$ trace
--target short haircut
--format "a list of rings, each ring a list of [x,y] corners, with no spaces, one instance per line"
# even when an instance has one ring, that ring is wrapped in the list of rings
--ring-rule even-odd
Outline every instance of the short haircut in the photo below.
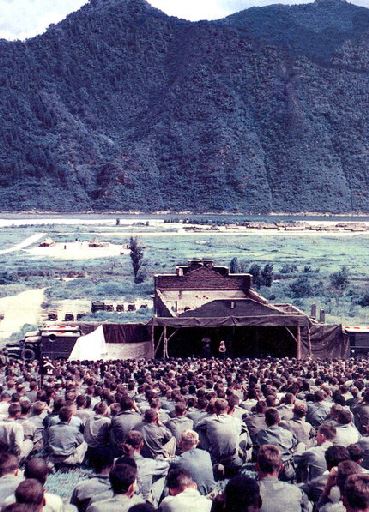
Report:
[[[214,408],[215,406],[215,411],[217,415],[226,413],[227,411],[229,406],[227,400],[223,398],[219,398],[215,401]]]
[[[114,454],[112,448],[109,446],[99,446],[94,448],[91,452],[89,456],[89,461],[93,469],[98,473],[104,469],[113,466],[114,462]]]
[[[352,419],[352,416],[350,411],[346,409],[341,409],[343,410],[338,411],[337,416],[337,420],[339,424],[344,425],[351,423]]]
[[[362,468],[356,463],[350,460],[346,460],[338,464],[336,483],[339,488],[341,495],[343,495],[345,484],[347,479],[350,475],[362,473]]]
[[[141,445],[143,441],[143,437],[140,431],[132,430],[130,431],[129,431],[125,439],[124,444],[126,444],[136,449],[140,448]]]
[[[19,403],[11,403],[8,408],[8,415],[11,417],[13,417],[20,413],[21,413],[21,407]]]
[[[268,408],[265,412],[265,420],[268,427],[279,423],[280,419],[279,413],[277,409],[273,408]]]
[[[344,491],[344,497],[347,503],[352,510],[366,510],[369,506],[369,475],[365,474],[356,474],[348,477],[345,484]]]
[[[186,430],[182,432],[180,441],[183,448],[184,447],[195,447],[198,445],[199,441],[199,434],[193,430]]]
[[[264,414],[266,410],[267,406],[266,407],[266,402],[263,400],[261,400],[257,402],[255,406],[255,410],[257,413],[261,413]]]
[[[144,417],[144,421],[148,423],[152,423],[156,421],[158,417],[158,414],[156,410],[152,409],[149,409],[145,411]]]
[[[293,404],[295,397],[292,392],[286,392],[284,398],[284,403],[287,404]]]
[[[102,402],[97,403],[95,407],[95,412],[99,415],[104,415],[106,412],[108,408],[108,406],[105,402],[101,401]]]
[[[277,446],[271,445],[266,445],[261,445],[257,458],[257,462],[259,467],[262,472],[266,474],[270,474],[274,472],[279,470],[281,466],[281,455],[279,450]]]
[[[252,506],[257,507],[261,507],[261,500],[259,484],[252,478],[243,475],[239,475],[232,478],[227,484],[224,491],[225,509],[229,512],[246,512],[248,507]]]
[[[49,468],[45,460],[41,458],[32,458],[26,462],[25,467],[24,475],[26,479],[35,479],[43,485],[45,484],[49,473]]]
[[[78,407],[82,407],[86,405],[86,399],[84,395],[78,395],[76,399],[76,404]]]
[[[2,452],[1,454],[0,452],[0,477],[4,476],[13,472],[19,469],[19,462],[18,458],[14,455],[10,453],[6,452]]]
[[[38,509],[36,508],[38,507],[31,506],[28,504],[14,503],[12,504],[2,508],[2,512],[33,512]]]
[[[155,512],[156,509],[149,503],[140,503],[129,508],[129,512]]]
[[[42,484],[35,479],[27,479],[21,482],[15,491],[15,496],[17,504],[18,503],[29,505],[39,506],[43,504],[44,494],[44,490]]]
[[[336,429],[334,425],[330,424],[323,424],[319,427],[318,431],[328,440],[331,441],[335,438],[336,434]]]
[[[325,391],[319,390],[314,393],[315,402],[319,402],[323,401],[326,397],[326,396],[324,392]]]
[[[38,401],[34,403],[32,407],[32,414],[36,416],[41,415],[45,409],[46,405],[45,403],[41,401]]]
[[[293,410],[294,415],[299,418],[301,418],[305,416],[307,411],[307,406],[302,402],[295,402]]]
[[[325,457],[327,464],[328,471],[329,470],[339,465],[339,463],[350,459],[349,453],[346,447],[342,446],[334,445],[328,447],[325,453]]]
[[[20,402],[21,410],[21,414],[24,415],[28,414],[30,411],[32,406],[31,402],[27,399],[25,399]]]
[[[351,460],[357,463],[362,459],[363,459],[364,454],[364,450],[362,449],[360,445],[356,444],[352,444],[347,447],[350,457]]]
[[[129,488],[135,481],[137,474],[137,468],[135,469],[132,465],[128,464],[116,464],[111,470],[109,474],[109,478],[112,489],[115,494],[123,494],[127,493]]]
[[[187,407],[186,403],[182,402],[177,402],[175,405],[175,413],[180,416],[184,414],[187,408]]]
[[[69,422],[73,415],[74,409],[73,411],[73,406],[62,406],[59,412],[59,417],[62,422]]]
[[[125,396],[121,398],[120,402],[121,410],[124,411],[128,411],[132,409],[134,404],[134,403],[133,399],[128,396]]]
[[[167,478],[167,487],[170,489],[175,489],[181,492],[192,485],[193,481],[190,473],[185,470],[175,469],[169,471]]]
[[[232,410],[239,405],[239,398],[235,395],[233,394],[229,396],[228,401],[229,408]]]

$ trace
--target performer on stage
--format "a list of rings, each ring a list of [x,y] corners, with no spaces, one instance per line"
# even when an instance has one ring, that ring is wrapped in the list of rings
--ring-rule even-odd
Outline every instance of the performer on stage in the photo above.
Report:
[[[223,340],[221,340],[219,345],[218,352],[219,352],[219,356],[221,359],[225,359],[226,350],[225,341]]]

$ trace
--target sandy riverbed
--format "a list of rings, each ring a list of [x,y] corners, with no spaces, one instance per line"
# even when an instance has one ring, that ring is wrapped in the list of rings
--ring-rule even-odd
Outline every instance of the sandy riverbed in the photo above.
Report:
[[[6,249],[4,249],[0,250],[0,254],[6,254],[18,251],[32,245],[45,236],[45,233],[37,233],[35,234],[30,236],[21,242],[17,244]]]

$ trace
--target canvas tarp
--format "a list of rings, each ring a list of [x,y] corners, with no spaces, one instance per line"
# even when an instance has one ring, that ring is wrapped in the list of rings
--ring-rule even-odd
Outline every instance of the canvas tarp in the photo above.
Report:
[[[284,315],[271,315],[239,317],[232,316],[228,317],[198,318],[197,317],[157,318],[153,319],[154,326],[175,328],[214,327],[295,327],[301,327],[301,357],[305,358],[309,357],[327,359],[348,357],[349,351],[349,343],[348,338],[343,331],[342,326],[333,325],[335,326],[312,323],[308,317],[303,315],[297,315],[288,314]]]
[[[308,337],[302,336],[302,357],[304,358],[309,357],[309,344],[311,347],[311,356],[315,358],[328,359],[341,358],[345,358],[349,357],[350,349],[348,336],[345,334],[341,325],[312,324],[310,327],[310,343]]]
[[[79,323],[81,334],[85,335],[90,333],[96,329],[100,324],[103,327],[104,337],[107,344],[114,344],[112,343],[120,344],[144,342],[147,342],[151,340],[151,330],[148,324],[139,323],[129,324],[121,324],[105,323],[101,324],[97,323]]]
[[[154,326],[181,327],[229,327],[256,326],[284,326],[295,327],[299,326],[308,328],[310,322],[308,316],[298,315],[294,315],[268,314],[270,315],[254,316],[250,316],[206,317],[186,317],[182,316],[178,317],[158,317],[153,319]]]

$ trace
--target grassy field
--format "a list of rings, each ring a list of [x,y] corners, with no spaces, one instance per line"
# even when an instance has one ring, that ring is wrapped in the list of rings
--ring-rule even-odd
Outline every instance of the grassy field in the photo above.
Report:
[[[230,260],[236,257],[244,270],[254,263],[264,266],[267,262],[273,264],[275,279],[271,288],[262,287],[260,292],[273,302],[291,302],[309,313],[312,302],[325,309],[328,323],[363,324],[368,323],[368,308],[360,306],[358,302],[369,290],[369,273],[368,266],[369,234],[348,235],[319,233],[315,234],[253,233],[249,234],[195,233],[184,233],[180,226],[149,221],[149,225],[142,221],[116,226],[112,216],[105,224],[97,223],[81,224],[53,223],[0,228],[0,251],[19,244],[27,238],[38,233],[45,233],[57,242],[63,243],[96,239],[114,244],[127,245],[130,235],[137,235],[144,248],[144,263],[143,268],[146,278],[142,284],[133,284],[131,260],[127,255],[96,259],[60,260],[32,255],[29,251],[30,247],[0,255],[0,297],[17,294],[29,288],[46,288],[44,309],[58,308],[59,301],[72,300],[150,301],[153,290],[153,274],[164,272],[173,272],[176,265],[194,257],[212,258],[217,264],[229,265]],[[349,271],[349,284],[340,294],[331,287],[330,275],[338,270],[345,265]],[[132,314],[114,314],[114,321],[131,319],[135,321],[148,318],[153,312],[149,309]],[[308,283],[308,293],[294,293],[290,285],[302,278]],[[79,272],[83,277],[70,280],[63,279],[70,272]],[[101,319],[109,319],[105,313]]]

